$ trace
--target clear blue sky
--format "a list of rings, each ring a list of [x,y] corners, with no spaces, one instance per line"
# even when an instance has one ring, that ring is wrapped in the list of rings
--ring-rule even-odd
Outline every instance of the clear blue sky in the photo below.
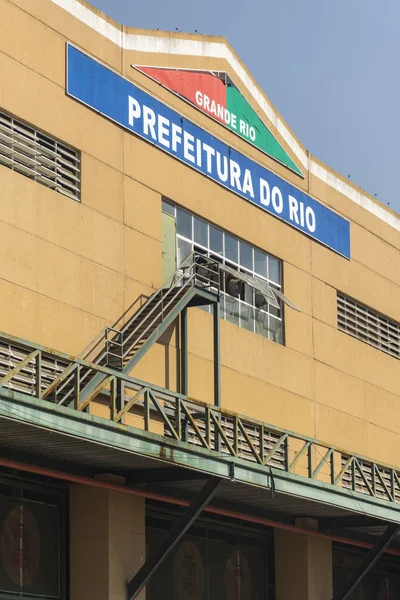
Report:
[[[400,4],[399,0],[220,0],[97,0],[90,0],[93,4],[119,22],[135,27],[195,32],[226,37],[292,130],[312,154],[365,190],[400,214],[399,172],[400,142]]]

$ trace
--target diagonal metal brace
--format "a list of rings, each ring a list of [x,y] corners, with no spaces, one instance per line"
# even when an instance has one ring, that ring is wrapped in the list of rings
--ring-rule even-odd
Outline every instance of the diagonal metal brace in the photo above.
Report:
[[[338,594],[334,595],[333,600],[346,600],[361,582],[377,561],[396,536],[400,529],[400,524],[393,524],[388,526],[373,548],[367,553],[360,564],[349,577]]]
[[[2,377],[0,381],[0,385],[5,385],[9,383],[12,379],[14,377],[33,360],[34,360],[39,353],[39,350],[36,350],[31,353],[23,360],[19,363],[3,377]]]
[[[176,521],[164,540],[159,547],[140,568],[128,585],[127,592],[127,599],[131,600],[136,597],[172,550],[203,510],[210,502],[222,480],[221,478],[214,478],[208,481],[184,512]]]

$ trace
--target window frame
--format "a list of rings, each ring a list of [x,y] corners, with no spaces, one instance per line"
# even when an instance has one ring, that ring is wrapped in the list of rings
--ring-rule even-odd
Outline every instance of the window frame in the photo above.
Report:
[[[1,469],[0,474],[0,495],[16,500],[21,499],[29,502],[56,507],[58,511],[59,528],[58,532],[59,562],[59,597],[27,593],[0,591],[0,600],[30,600],[34,598],[38,600],[68,600],[69,596],[69,497],[68,486],[62,483],[45,482],[39,477],[31,478],[11,475]]]
[[[284,264],[282,260],[275,256],[234,235],[190,211],[163,197],[162,202],[162,211],[175,217],[177,225],[176,232],[176,251],[177,267],[181,262],[179,241],[183,242],[191,251],[196,250],[206,253],[210,257],[220,260],[234,269],[268,282],[271,287],[283,292]],[[221,318],[234,323],[242,328],[262,336],[281,345],[285,345],[285,308],[284,303],[280,302],[279,314],[274,314],[279,311],[267,303],[265,310],[258,308],[255,303],[255,291],[251,290],[252,304],[240,298],[232,296],[224,291],[221,300]],[[255,251],[264,254],[267,262],[267,275],[269,275],[269,260],[278,261],[280,269],[280,282],[273,280],[259,272],[255,271]],[[191,217],[191,239],[178,232],[178,211],[185,213]],[[206,223],[208,227],[207,232],[207,246],[195,242],[194,238],[196,218]],[[222,232],[222,254],[218,253],[210,248],[210,226]],[[252,250],[252,270],[241,264],[241,244],[245,244]],[[235,240],[237,245],[237,263],[226,256],[226,236]],[[232,297],[233,309],[227,312],[226,307]],[[260,327],[261,320],[257,322],[257,316],[263,316],[263,322]],[[247,327],[245,322],[251,320],[253,327]],[[244,317],[245,311],[249,314],[248,319]],[[209,312],[210,308],[205,306],[204,310]],[[268,323],[265,328],[265,319]],[[276,325],[273,329],[270,324]]]

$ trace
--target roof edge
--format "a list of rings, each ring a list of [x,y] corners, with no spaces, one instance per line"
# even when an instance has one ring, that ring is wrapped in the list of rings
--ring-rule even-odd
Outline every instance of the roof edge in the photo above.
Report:
[[[265,114],[305,169],[322,181],[393,228],[400,232],[400,217],[393,211],[387,209],[385,205],[343,178],[308,153],[286,125],[277,111],[266,98],[225,38],[196,34],[189,34],[181,32],[168,32],[140,29],[133,30],[111,19],[84,0],[50,0],[55,4],[122,49],[143,52],[199,56],[225,59],[257,104]],[[159,34],[168,33],[168,37]]]

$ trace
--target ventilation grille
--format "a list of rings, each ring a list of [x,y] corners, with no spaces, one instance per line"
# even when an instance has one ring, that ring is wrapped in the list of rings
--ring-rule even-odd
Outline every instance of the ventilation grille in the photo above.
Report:
[[[344,295],[338,292],[337,297],[338,319],[338,328],[342,331],[400,360],[400,324],[390,320],[384,316]]]
[[[5,113],[0,111],[0,164],[5,166],[75,200],[80,200],[80,153]]]
[[[34,348],[20,348],[16,345],[5,340],[0,340],[0,380],[20,364],[29,354]],[[37,370],[34,357],[26,366],[19,371],[5,387],[32,396],[36,396],[36,382]],[[42,391],[46,390],[63,372],[68,366],[68,362],[47,357],[42,354],[41,359],[41,387]]]
[[[373,463],[367,463],[357,459],[353,459],[343,473],[342,482],[342,487],[365,494],[373,495],[384,500],[391,500],[400,504],[400,489],[397,477],[392,477],[392,470],[388,468],[379,467]],[[350,458],[351,457],[342,454],[341,464],[344,469]]]

